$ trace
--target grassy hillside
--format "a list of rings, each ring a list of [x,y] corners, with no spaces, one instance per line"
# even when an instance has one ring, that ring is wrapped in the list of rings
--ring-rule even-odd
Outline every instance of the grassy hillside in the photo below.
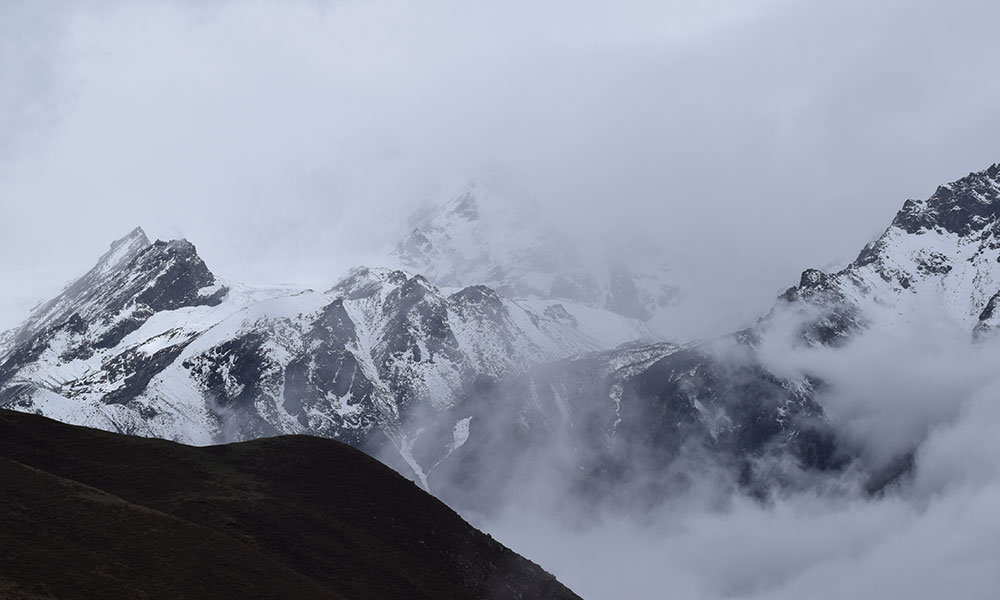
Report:
[[[369,456],[338,442],[305,436],[288,436],[220,446],[200,448],[70,426],[33,415],[0,410],[0,548],[0,598],[294,598],[367,599],[578,598],[537,566],[470,526],[445,505]]]

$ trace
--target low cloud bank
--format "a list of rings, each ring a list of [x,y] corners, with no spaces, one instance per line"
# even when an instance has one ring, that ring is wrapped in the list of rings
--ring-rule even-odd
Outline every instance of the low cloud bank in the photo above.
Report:
[[[854,471],[840,475],[835,485],[780,494],[761,502],[735,493],[722,502],[705,503],[705,493],[667,500],[656,510],[640,514],[604,513],[585,523],[513,505],[499,517],[484,524],[498,539],[543,565],[588,600],[676,598],[707,599],[730,598],[777,599],[826,598],[994,598],[1000,586],[1000,517],[995,508],[1000,505],[1000,422],[1000,343],[972,343],[968,330],[937,320],[923,320],[921,326],[869,330],[843,348],[795,349],[765,339],[761,355],[772,368],[786,376],[807,373],[824,378],[831,386],[821,399],[832,421],[865,468],[876,468],[901,454],[914,453],[914,469],[878,496],[865,495]]]

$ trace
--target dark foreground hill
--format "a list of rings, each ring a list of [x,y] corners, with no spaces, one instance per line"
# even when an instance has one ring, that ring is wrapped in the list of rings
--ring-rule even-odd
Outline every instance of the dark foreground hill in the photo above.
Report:
[[[346,599],[579,598],[546,572],[469,525],[445,505],[372,458],[339,442],[306,436],[288,436],[213,447],[191,447],[160,440],[131,437],[63,424],[38,416],[0,410],[0,598],[317,598]]]

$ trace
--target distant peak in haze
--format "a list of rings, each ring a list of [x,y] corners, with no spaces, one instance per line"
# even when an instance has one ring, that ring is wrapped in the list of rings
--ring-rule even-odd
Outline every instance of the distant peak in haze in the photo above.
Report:
[[[410,219],[411,228],[396,246],[395,256],[406,269],[425,275],[435,285],[450,287],[485,285],[510,298],[561,299],[611,311],[627,317],[648,320],[661,310],[673,306],[682,288],[680,275],[671,269],[658,251],[624,240],[615,240],[613,244],[597,243],[567,225],[546,220],[533,196],[520,194],[482,178],[472,180],[435,206],[425,206]]]
[[[468,221],[476,221],[482,218],[482,210],[480,204],[480,197],[488,193],[488,187],[482,180],[473,180],[463,188],[463,190],[444,205],[441,210],[444,213],[450,214]]]

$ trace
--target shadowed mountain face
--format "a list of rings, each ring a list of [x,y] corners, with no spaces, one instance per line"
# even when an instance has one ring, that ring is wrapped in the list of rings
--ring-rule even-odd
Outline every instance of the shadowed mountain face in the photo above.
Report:
[[[445,505],[367,455],[337,442],[312,437],[290,436],[223,446],[196,448],[159,440],[125,436],[63,424],[38,416],[0,411],[0,477],[4,483],[0,522],[0,598],[290,598],[369,599],[578,598],[546,572],[470,526]]]

